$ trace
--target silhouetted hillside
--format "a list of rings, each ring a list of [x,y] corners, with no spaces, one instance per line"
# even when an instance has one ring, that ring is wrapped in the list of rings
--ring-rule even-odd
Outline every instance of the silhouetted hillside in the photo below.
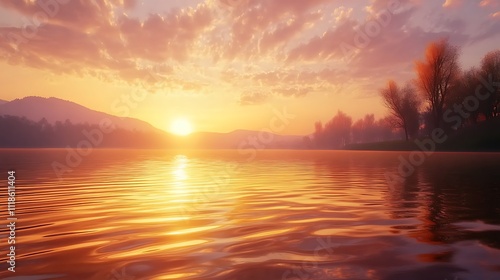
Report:
[[[465,127],[458,131],[453,135],[451,135],[449,139],[440,146],[440,149],[446,151],[500,151],[500,118],[496,118],[484,121],[472,126]]]
[[[436,145],[436,150],[441,151],[485,151],[500,152],[500,118],[496,118],[481,122],[477,124],[468,126],[454,132],[447,132],[448,139],[444,143]],[[404,141],[394,141],[378,142],[358,144],[353,144],[346,146],[346,149],[351,150],[381,150],[404,151],[419,150],[419,147],[415,143],[415,141]],[[420,137],[420,141],[424,139]]]
[[[84,149],[109,147],[116,148],[164,148],[168,147],[171,141],[170,136],[165,133],[149,131],[133,131],[121,128],[113,128],[91,124],[73,124],[69,121],[63,122],[58,121],[53,125],[43,119],[38,122],[31,121],[24,117],[4,115],[0,117],[0,131],[5,134],[0,139],[0,147],[14,148],[65,147],[70,146]]]
[[[52,97],[48,98],[31,96],[18,99],[2,104],[0,101],[0,115],[7,115],[23,117],[36,122],[44,118],[53,126],[57,121],[64,122],[67,120],[74,124],[97,124],[104,119],[110,119],[117,127],[129,130],[148,131],[156,131],[158,130],[148,123],[134,118],[122,118],[101,112],[95,111],[73,102],[68,101]]]
[[[113,132],[107,135],[99,147],[178,148],[219,149],[257,148],[261,149],[280,148],[300,148],[302,144],[302,136],[269,134],[264,135],[258,131],[238,130],[228,133],[197,132],[185,137],[178,137],[155,128],[146,122],[131,118],[122,118],[87,108],[76,103],[55,98],[44,98],[31,96],[0,104],[1,131],[9,132],[9,137],[0,140],[0,147],[61,147],[78,145],[79,141],[86,139],[82,132],[99,128],[99,123],[106,120],[112,123],[116,128]]]

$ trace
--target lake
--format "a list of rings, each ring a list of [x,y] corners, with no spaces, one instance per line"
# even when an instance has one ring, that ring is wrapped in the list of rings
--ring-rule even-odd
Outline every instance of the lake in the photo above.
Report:
[[[437,279],[441,280],[482,279],[500,279],[500,154],[476,153],[434,153],[412,172],[388,185],[387,174],[399,174],[400,160],[411,156],[406,152],[297,151],[258,151],[254,159],[234,151],[95,150],[77,160],[66,162],[68,152],[63,149],[0,150],[1,192],[2,247],[0,279],[102,279],[123,280],[152,279],[239,279],[265,280],[270,279],[296,280],[317,279]],[[7,172],[10,168],[16,170],[16,273],[8,271],[7,255]],[[57,175],[53,168],[54,161],[65,167]]]

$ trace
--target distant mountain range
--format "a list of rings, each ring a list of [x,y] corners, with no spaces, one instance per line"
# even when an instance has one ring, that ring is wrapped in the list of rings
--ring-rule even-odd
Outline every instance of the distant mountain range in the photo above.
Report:
[[[68,120],[73,125],[83,124],[96,125],[103,119],[110,119],[116,127],[122,129],[138,133],[144,137],[160,137],[165,140],[165,148],[190,148],[213,149],[235,149],[256,148],[260,149],[279,148],[296,148],[300,146],[303,136],[287,135],[265,135],[266,139],[262,140],[262,134],[259,140],[259,131],[243,130],[237,130],[227,133],[197,132],[185,137],[176,136],[159,129],[144,121],[133,118],[124,118],[93,110],[73,102],[51,97],[49,98],[30,96],[21,99],[17,99],[10,101],[0,100],[0,116],[10,116],[23,117],[34,122],[38,122],[44,118],[49,124],[54,125],[58,122],[64,123]],[[257,141],[257,147],[255,147],[255,141]]]
[[[57,121],[64,122],[67,120],[74,124],[86,123],[93,124],[99,124],[100,121],[107,118],[111,120],[117,127],[133,131],[153,132],[159,130],[146,122],[132,118],[123,118],[92,110],[76,103],[52,97],[48,98],[31,96],[20,99],[16,99],[10,102],[0,101],[0,115],[7,115],[23,117],[36,122],[44,118],[51,124],[55,124]]]

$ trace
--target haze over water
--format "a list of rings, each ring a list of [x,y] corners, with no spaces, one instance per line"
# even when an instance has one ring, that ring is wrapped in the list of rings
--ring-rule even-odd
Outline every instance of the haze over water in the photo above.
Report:
[[[50,166],[53,161],[64,161],[65,149],[0,150],[0,170],[15,169],[17,178],[17,264],[14,278],[7,270],[3,255],[0,279],[291,279],[500,279],[500,174],[498,170],[500,154],[452,153],[436,153],[402,183],[389,187],[383,174],[397,171],[401,152],[297,151],[259,151],[255,160],[251,161],[234,151],[95,150],[78,166],[58,180]],[[6,212],[2,209],[2,220],[6,220]],[[1,200],[6,199],[6,192],[1,192]],[[7,231],[2,226],[2,240]]]

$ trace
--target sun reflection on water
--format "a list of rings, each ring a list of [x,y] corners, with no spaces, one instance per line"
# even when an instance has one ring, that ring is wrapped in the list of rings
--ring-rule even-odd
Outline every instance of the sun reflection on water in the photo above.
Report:
[[[276,161],[259,159],[240,165],[237,174],[225,171],[240,158],[227,156],[225,151],[200,152],[156,151],[94,151],[95,155],[61,182],[41,178],[50,171],[52,151],[45,151],[47,158],[33,170],[23,170],[19,163],[18,172],[27,176],[20,183],[19,215],[23,225],[18,229],[25,249],[19,251],[19,262],[30,268],[20,272],[20,277],[43,279],[109,279],[113,271],[124,279],[267,279],[290,279],[305,268],[309,279],[410,279],[415,271],[402,269],[396,265],[405,260],[407,267],[422,266],[422,274],[428,268],[446,261],[460,269],[483,272],[487,275],[498,276],[495,266],[500,255],[496,234],[475,235],[476,241],[468,242],[472,231],[497,230],[498,218],[487,215],[498,213],[498,177],[489,177],[498,165],[498,156],[483,156],[477,160],[478,170],[472,173],[462,169],[461,178],[435,176],[436,166],[423,167],[397,191],[389,189],[385,183],[384,170],[396,168],[397,158],[391,160],[391,153],[384,162],[378,153],[297,152],[282,152],[262,152],[259,156],[275,157]],[[488,221],[488,228],[480,227],[463,218],[465,211],[470,219]],[[460,159],[452,162],[472,162],[477,155],[460,155]],[[31,153],[15,152],[24,164]],[[468,200],[458,199],[457,188],[467,194]],[[455,252],[453,258],[443,252],[443,245]],[[405,273],[396,278],[384,278],[386,273]],[[483,180],[480,188],[467,182]],[[471,252],[480,257],[475,261],[468,258]],[[441,227],[433,227],[436,220],[441,221]],[[437,155],[446,161],[450,155]],[[449,273],[440,279],[453,279]],[[452,188],[443,182],[455,182]],[[8,274],[0,271],[1,280]],[[486,204],[484,198],[491,198],[491,202]]]

